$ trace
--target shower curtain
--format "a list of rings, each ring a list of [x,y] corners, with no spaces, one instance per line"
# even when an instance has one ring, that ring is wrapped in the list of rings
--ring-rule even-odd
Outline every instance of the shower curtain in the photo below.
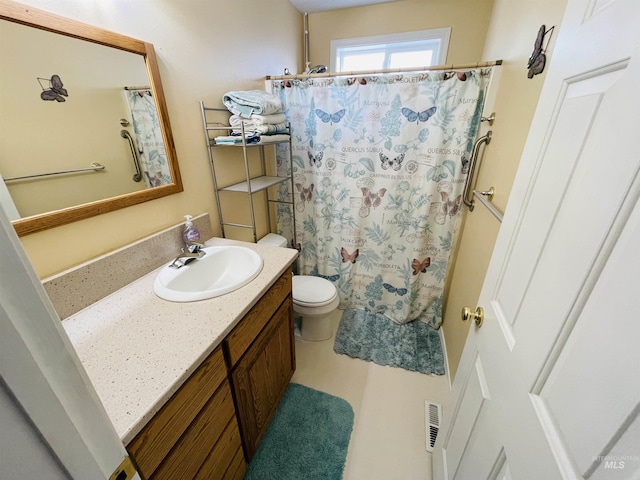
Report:
[[[298,268],[301,274],[317,275],[332,281],[338,289],[342,308],[352,308],[382,314],[399,324],[420,320],[438,329],[442,321],[443,290],[457,222],[462,209],[462,191],[492,69],[480,68],[468,71],[450,71],[368,76],[280,80],[272,83],[273,92],[283,100],[292,135],[295,219],[297,236],[293,244],[300,249]],[[292,239],[292,210],[280,205],[278,216],[278,232]],[[288,156],[285,145],[278,153],[278,168],[286,168]],[[284,185],[279,192],[284,198],[288,193]]]
[[[126,103],[130,113],[137,146],[141,170],[147,187],[155,187],[173,183],[167,159],[164,142],[154,99],[150,89],[124,90]]]

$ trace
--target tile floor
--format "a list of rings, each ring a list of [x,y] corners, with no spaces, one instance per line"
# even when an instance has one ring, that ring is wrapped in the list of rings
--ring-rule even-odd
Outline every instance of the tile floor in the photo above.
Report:
[[[447,376],[432,376],[379,365],[335,353],[333,349],[333,338],[323,342],[308,342],[296,337],[296,354],[297,368],[292,381],[323,391],[344,399],[350,403],[354,411],[355,419],[344,472],[344,480],[431,480],[431,454],[425,450],[425,429],[424,400],[444,404],[450,391]],[[335,332],[343,312],[338,309],[330,318]]]

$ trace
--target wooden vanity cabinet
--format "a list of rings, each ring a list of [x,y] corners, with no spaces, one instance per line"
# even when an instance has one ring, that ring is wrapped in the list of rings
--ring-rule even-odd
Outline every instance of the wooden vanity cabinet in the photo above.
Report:
[[[232,388],[234,392],[245,456],[247,463],[251,460],[281,400],[295,370],[295,345],[293,323],[293,306],[291,294],[291,272],[286,272],[250,311],[226,338],[223,344],[226,359],[230,369]]]
[[[219,346],[213,352],[131,442],[127,446],[135,461],[140,474],[145,480],[212,479],[243,479],[246,468],[234,406],[222,350]]]
[[[247,463],[253,456],[286,389],[295,369],[293,318],[291,290],[291,272],[285,272],[182,386],[127,446],[143,479],[148,480],[208,479],[240,480],[244,477]]]

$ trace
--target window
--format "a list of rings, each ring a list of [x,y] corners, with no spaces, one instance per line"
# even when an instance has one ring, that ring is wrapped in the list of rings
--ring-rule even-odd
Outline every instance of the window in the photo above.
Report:
[[[331,40],[331,64],[335,72],[390,69],[398,69],[445,64],[451,28],[436,29],[396,34],[336,40]]]

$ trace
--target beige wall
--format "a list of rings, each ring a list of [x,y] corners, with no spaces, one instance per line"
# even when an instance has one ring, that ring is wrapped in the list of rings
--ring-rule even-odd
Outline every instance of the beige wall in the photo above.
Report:
[[[231,2],[157,0],[144,2],[119,0],[88,2],[84,0],[22,0],[25,4],[152,43],[156,49],[184,186],[184,192],[21,238],[26,251],[38,274],[43,278],[182,221],[184,213],[195,215],[208,211],[212,216],[212,224],[217,227],[217,215],[198,102],[202,100],[213,106],[222,106],[220,99],[226,91],[262,88],[265,74],[280,74],[286,66],[293,71],[301,69],[302,49],[302,15],[286,0],[238,0]],[[249,12],[250,16],[244,19],[243,12]]]
[[[544,79],[545,73],[528,80],[526,66],[540,25],[556,26],[547,53],[548,61],[552,58],[553,40],[557,36],[567,0],[495,0],[493,11],[482,56],[482,60],[504,59],[494,105],[491,110],[496,112],[496,121],[490,128],[493,132],[491,144],[486,148],[477,182],[477,190],[488,190],[492,185],[496,191],[493,202],[501,211],[505,209],[515,174]],[[469,327],[460,320],[460,311],[464,305],[475,309],[500,225],[478,201],[475,210],[470,213],[466,210],[466,219],[451,280],[443,326],[451,377],[455,375]],[[484,126],[482,132],[486,131],[488,127]]]
[[[480,60],[491,12],[493,0],[404,0],[404,1],[309,14],[309,60],[312,65],[323,64],[330,67],[330,40],[415,31],[446,27],[452,28],[446,63],[472,63]]]
[[[144,58],[138,55],[10,22],[0,22],[0,57],[4,66],[0,70],[0,130],[2,134],[0,145],[0,172],[3,178],[85,168],[95,161],[106,167],[100,172],[45,177],[8,183],[9,190],[20,215],[25,217],[145,189],[145,181],[135,183],[132,178],[135,171],[129,143],[120,136],[120,118],[129,118],[122,87],[149,84]],[[49,88],[48,80],[54,73],[59,75],[68,94],[64,102],[44,101],[40,98],[41,88],[36,80],[39,76],[43,88]]]

